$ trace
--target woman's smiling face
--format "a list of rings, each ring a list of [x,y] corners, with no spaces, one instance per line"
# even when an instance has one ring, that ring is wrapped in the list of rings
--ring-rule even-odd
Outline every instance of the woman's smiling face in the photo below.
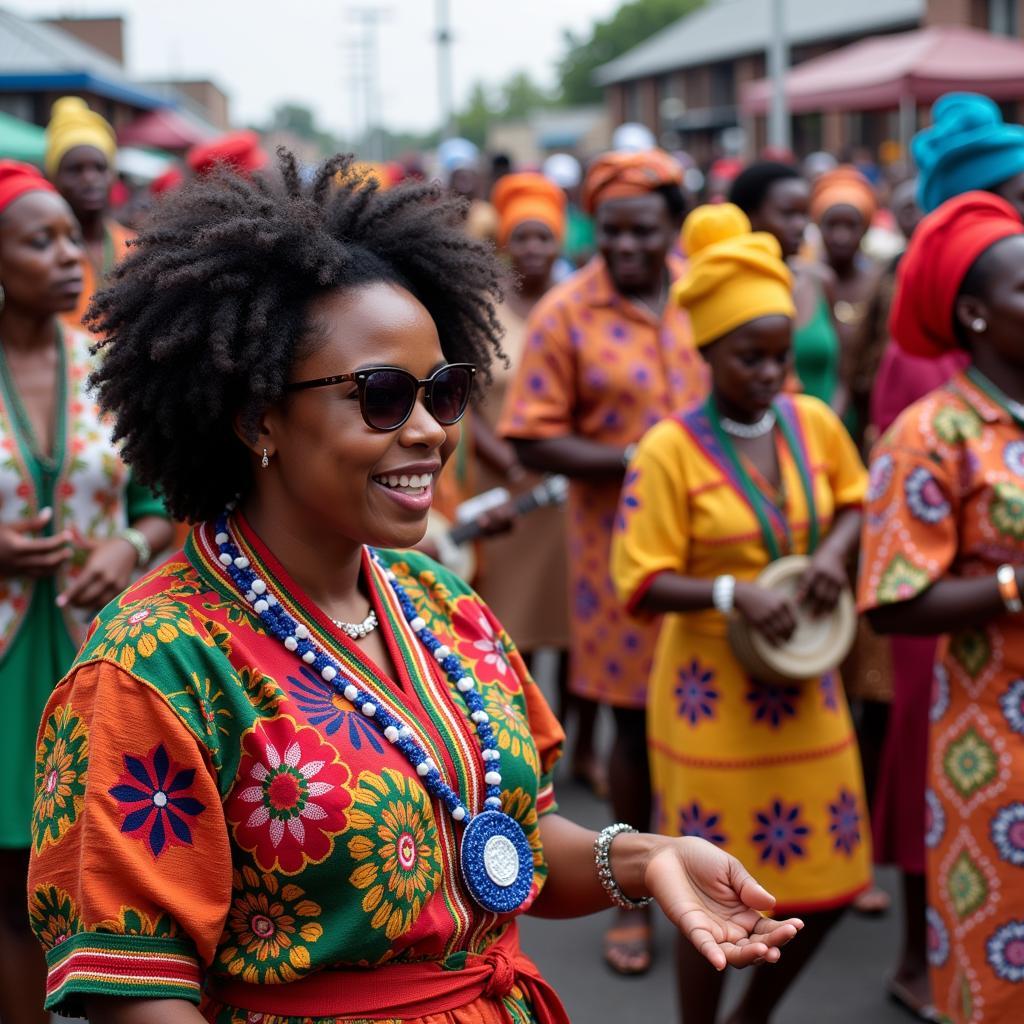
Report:
[[[427,409],[420,388],[412,414],[400,429],[388,432],[373,429],[363,420],[356,383],[350,381],[291,393],[281,404],[265,414],[259,439],[251,445],[259,455],[265,445],[271,460],[268,469],[256,469],[254,497],[258,502],[263,492],[274,491],[274,508],[293,522],[362,544],[385,547],[407,547],[416,544],[423,536],[438,474],[459,441],[459,425],[442,426]],[[373,366],[398,366],[423,380],[445,363],[436,327],[426,308],[409,291],[395,284],[376,283],[322,296],[311,304],[308,316],[320,343],[292,366],[292,382],[350,373]]]

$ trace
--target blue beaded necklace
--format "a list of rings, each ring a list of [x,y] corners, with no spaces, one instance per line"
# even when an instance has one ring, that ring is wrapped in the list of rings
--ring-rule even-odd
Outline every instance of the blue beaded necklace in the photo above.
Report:
[[[343,682],[343,667],[329,654],[313,642],[309,629],[295,620],[270,591],[232,540],[226,513],[217,521],[215,538],[222,563],[238,589],[271,634],[350,702],[358,713],[377,723],[385,739],[401,752],[415,770],[429,794],[444,805],[455,822],[466,824],[459,850],[463,878],[473,899],[484,909],[494,913],[510,913],[522,906],[531,891],[534,873],[532,850],[519,822],[501,810],[501,756],[483,699],[460,660],[430,631],[394,573],[383,565],[375,552],[370,552],[375,564],[381,568],[410,627],[430,656],[434,658],[462,697],[475,724],[484,760],[486,792],[483,811],[473,816],[460,797],[443,779],[436,765],[414,737],[411,729],[389,710],[374,703],[373,696],[351,682]]]

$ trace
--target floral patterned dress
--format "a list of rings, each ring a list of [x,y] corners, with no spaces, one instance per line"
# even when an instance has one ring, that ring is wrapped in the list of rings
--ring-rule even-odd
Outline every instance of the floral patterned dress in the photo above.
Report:
[[[1007,616],[955,633],[941,646],[932,688],[925,843],[929,893],[928,938],[934,1003],[955,1024],[1007,1024],[1020,1020],[1024,990],[1024,626],[1020,617]],[[865,609],[911,599],[945,576],[993,576],[1000,563],[1024,564],[1024,431],[991,393],[991,385],[970,370],[911,406],[880,441],[872,459],[869,501],[863,539],[860,602]]]
[[[43,453],[0,350],[0,523],[20,522],[51,506],[54,514],[44,533],[51,535],[70,528],[81,539],[106,540],[142,517],[166,515],[162,501],[134,482],[86,385],[93,363],[89,337],[81,332],[65,330],[59,344],[54,449]],[[78,545],[70,562],[55,577],[0,577],[0,684],[4,693],[4,714],[0,718],[0,776],[6,781],[0,805],[0,847],[26,849],[30,843],[29,825],[33,798],[34,736],[44,707],[56,681],[68,670],[92,617],[92,612],[56,606],[56,597],[81,570],[88,554],[84,544]]]
[[[624,449],[663,417],[686,407],[706,394],[708,377],[705,365],[694,348],[687,313],[670,302],[660,323],[649,310],[618,295],[602,259],[598,258],[546,294],[529,316],[525,351],[507,395],[499,430],[509,438],[537,440],[575,435]],[[571,481],[568,506],[571,690],[581,696],[615,706],[643,709],[659,622],[629,620],[616,595],[607,567],[621,481]],[[670,256],[669,269],[673,281],[683,270],[682,260]]]
[[[870,843],[861,769],[850,715],[837,671],[818,679],[781,685],[751,679],[733,655],[726,634],[726,620],[718,611],[665,615],[651,679],[647,726],[657,831],[672,835],[692,835],[707,839],[739,858],[777,898],[782,914],[813,912],[847,904],[870,882]],[[612,556],[612,573],[623,601],[634,607],[659,573],[668,572],[705,579],[728,573],[745,582],[754,579],[771,560],[756,515],[711,427],[705,404],[658,424],[641,442],[623,491]],[[807,395],[777,399],[777,413],[789,423],[813,483],[818,529],[824,537],[839,510],[861,504],[867,487],[866,472],[843,425],[823,403]],[[788,447],[777,438],[785,504],[773,526],[782,553],[806,553],[809,535],[809,513],[797,466]]]
[[[561,1021],[556,1000],[517,947],[515,918],[485,913],[470,900],[456,865],[460,829],[427,793],[410,764],[348,701],[263,629],[220,565],[212,525],[195,528],[183,552],[141,580],[106,610],[46,709],[38,739],[29,902],[32,925],[46,950],[49,969],[47,1007],[75,1014],[89,994],[190,1000],[217,1024],[353,1021],[365,1017],[444,1022]],[[521,822],[535,854],[534,901],[547,876],[537,819],[554,809],[551,775],[562,733],[500,624],[466,586],[421,554],[380,551],[382,565],[394,570],[431,629],[456,652],[481,687],[502,754],[503,807]],[[317,610],[239,517],[234,532],[244,554],[273,585],[276,595],[363,689],[404,719],[473,813],[481,808],[485,792],[480,747],[463,700],[411,633],[381,568],[366,555],[363,567],[399,678],[391,680]],[[442,980],[440,1006],[421,1007],[414,996]]]

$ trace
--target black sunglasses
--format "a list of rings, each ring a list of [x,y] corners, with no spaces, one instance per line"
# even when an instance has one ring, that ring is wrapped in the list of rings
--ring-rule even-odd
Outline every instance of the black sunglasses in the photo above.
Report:
[[[292,391],[331,386],[349,381],[357,385],[361,414],[366,424],[375,430],[394,431],[403,426],[412,414],[420,387],[424,388],[424,401],[427,409],[440,424],[447,426],[458,422],[466,412],[476,368],[469,363],[454,363],[440,367],[429,378],[419,379],[405,369],[390,366],[372,367],[350,373],[291,383],[286,389]]]

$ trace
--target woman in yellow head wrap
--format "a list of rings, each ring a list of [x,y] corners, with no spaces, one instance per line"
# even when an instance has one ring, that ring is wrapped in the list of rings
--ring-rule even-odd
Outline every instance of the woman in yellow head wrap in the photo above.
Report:
[[[702,836],[757,865],[786,913],[800,912],[807,930],[783,965],[756,969],[737,1018],[767,1021],[792,980],[847,904],[870,882],[869,825],[852,722],[836,672],[784,686],[750,679],[729,648],[725,620],[734,612],[776,644],[788,638],[796,624],[791,601],[753,582],[769,562],[787,553],[812,555],[800,597],[815,614],[832,609],[846,580],[846,562],[857,543],[867,475],[840,419],[818,398],[782,393],[790,369],[794,314],[790,274],[774,236],[752,231],[746,215],[731,203],[695,209],[683,226],[683,247],[691,262],[672,295],[690,314],[695,341],[712,371],[711,397],[656,425],[641,441],[624,483],[612,553],[612,575],[621,600],[638,616],[665,615],[649,687],[647,734],[659,831]],[[679,947],[679,969],[685,1021],[713,1024],[722,980]]]
[[[92,296],[115,265],[125,255],[128,240],[135,235],[111,218],[108,212],[109,191],[115,176],[116,138],[111,125],[77,96],[67,96],[55,101],[46,133],[45,172],[70,206],[81,226],[85,252],[83,261],[84,287],[77,307],[64,318],[70,327],[79,327]]]

